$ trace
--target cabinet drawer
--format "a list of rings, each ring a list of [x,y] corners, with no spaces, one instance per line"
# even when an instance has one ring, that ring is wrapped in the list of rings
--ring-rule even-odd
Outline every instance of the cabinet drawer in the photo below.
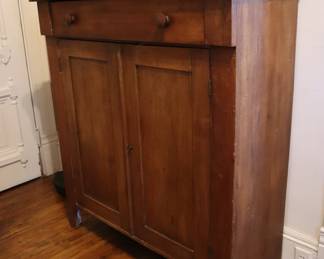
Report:
[[[205,44],[205,6],[204,1],[196,0],[187,1],[175,0],[160,1],[156,0],[149,1],[139,0],[134,5],[134,1],[128,0],[120,0],[98,1],[60,1],[51,3],[51,13],[54,35],[59,37],[112,40],[143,42],[157,42],[188,44]]]

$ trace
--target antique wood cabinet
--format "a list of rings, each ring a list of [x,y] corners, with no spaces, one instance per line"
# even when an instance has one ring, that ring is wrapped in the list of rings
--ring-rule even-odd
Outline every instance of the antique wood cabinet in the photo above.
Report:
[[[298,0],[92,0],[62,1],[38,0],[41,31],[46,37],[51,74],[53,98],[66,182],[68,217],[74,227],[82,222],[81,211],[87,211],[116,229],[168,258],[263,259],[279,259],[281,255],[291,116],[297,7]]]

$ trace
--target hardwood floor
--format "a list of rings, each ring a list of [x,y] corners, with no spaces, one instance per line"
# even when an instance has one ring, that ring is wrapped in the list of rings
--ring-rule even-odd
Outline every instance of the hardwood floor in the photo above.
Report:
[[[38,179],[2,193],[0,193],[0,258],[92,258],[110,258],[117,259],[140,258],[144,259],[153,258],[155,259],[162,258],[157,255],[124,236],[115,231],[99,221],[89,216],[85,221],[80,228],[76,229],[71,228],[66,217],[63,200],[55,191],[50,178]]]

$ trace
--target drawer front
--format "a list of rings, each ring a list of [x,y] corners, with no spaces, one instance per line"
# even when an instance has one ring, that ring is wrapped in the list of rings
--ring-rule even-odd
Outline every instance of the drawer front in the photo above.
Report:
[[[51,3],[51,11],[54,33],[55,36],[73,38],[100,39],[134,41],[139,41],[194,44],[202,44],[205,42],[204,33],[204,6],[203,1],[194,0],[188,1],[156,1],[137,1],[123,0],[114,0],[110,1],[71,1],[55,2]]]

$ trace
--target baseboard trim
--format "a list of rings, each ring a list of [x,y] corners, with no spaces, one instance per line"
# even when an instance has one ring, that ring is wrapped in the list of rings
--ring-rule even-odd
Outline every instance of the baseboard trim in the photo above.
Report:
[[[303,233],[297,231],[289,227],[286,227],[285,225],[284,230],[284,235],[283,233],[284,238],[293,242],[299,245],[312,250],[312,251],[317,252],[318,250],[319,244],[318,240],[315,239]]]
[[[58,138],[56,134],[51,134],[53,135],[47,135],[41,136],[41,140],[40,151],[42,166],[43,175],[47,176],[52,174],[58,171],[61,171],[62,169],[61,161],[59,143]]]
[[[324,259],[324,227],[321,228],[320,237],[319,245],[318,254],[318,259]]]
[[[58,138],[57,134],[45,134],[41,135],[41,145],[45,145],[47,144],[54,143],[52,142],[58,143]]]

